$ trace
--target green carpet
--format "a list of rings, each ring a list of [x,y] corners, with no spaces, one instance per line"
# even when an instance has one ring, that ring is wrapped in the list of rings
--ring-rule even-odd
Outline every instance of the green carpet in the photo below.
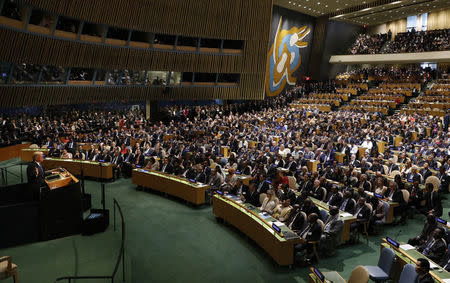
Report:
[[[111,225],[113,220],[112,216],[113,198],[118,200],[124,213],[126,225],[125,261],[126,265],[126,282],[289,282],[307,282],[309,269],[296,267],[290,268],[277,266],[265,251],[232,226],[217,222],[209,206],[195,208],[178,199],[156,193],[137,191],[129,178],[106,184],[107,207],[111,210]],[[68,275],[102,275],[111,273],[119,251],[120,239],[120,230],[114,232],[112,224],[106,232],[92,236],[84,236],[80,235],[1,250],[0,255],[11,255],[15,263],[19,265],[19,282],[32,283],[51,282],[58,277]],[[418,234],[423,225],[425,217],[416,215],[414,219],[409,219],[406,226],[386,226],[379,237],[371,237],[367,245],[363,239],[361,244],[341,246],[334,258],[322,258],[318,266],[322,271],[337,270],[346,280],[356,265],[376,265],[378,260],[380,240],[382,236],[389,235],[394,238],[399,232],[398,241],[405,241],[412,236]],[[86,181],[86,189],[93,197],[93,207],[100,208],[100,184],[93,181]],[[449,203],[444,201],[444,216],[448,215]],[[120,268],[115,281],[121,282],[122,273]],[[1,167],[18,160],[0,163]],[[84,281],[77,282],[108,282],[103,280]],[[8,180],[13,183],[14,178],[10,176]],[[16,167],[15,172],[21,172]]]

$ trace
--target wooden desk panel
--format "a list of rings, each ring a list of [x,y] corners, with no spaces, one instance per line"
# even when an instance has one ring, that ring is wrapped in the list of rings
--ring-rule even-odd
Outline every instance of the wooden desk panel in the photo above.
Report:
[[[22,161],[30,162],[32,161],[32,157],[35,152],[41,152],[45,155],[47,155],[49,151],[48,149],[38,148],[32,149],[34,148],[25,148],[20,150],[20,156]]]
[[[20,144],[9,146],[4,147],[0,148],[0,161],[3,161],[19,157],[22,153],[22,149],[28,148],[30,145],[30,143],[26,143],[24,144]]]
[[[301,242],[300,238],[289,240],[287,240],[275,233],[273,229],[263,222],[263,220],[258,217],[239,205],[231,201],[215,195],[212,199],[213,205],[213,212],[217,217],[221,218],[228,223],[234,226],[253,240],[271,256],[278,265],[285,266],[294,264],[294,249],[295,245]]]
[[[186,179],[172,175],[154,171],[142,169],[133,169],[132,174],[132,182],[137,185],[172,195],[180,198],[197,205],[204,204],[205,202],[205,191],[209,189],[209,185],[198,185],[190,182]]]
[[[84,176],[105,179],[113,179],[113,165],[110,163],[104,163],[94,162],[78,160],[68,159],[50,158],[46,158],[43,162],[43,166],[45,169],[56,168],[60,167],[65,168],[70,172],[75,175],[81,175],[81,171],[83,171]]]

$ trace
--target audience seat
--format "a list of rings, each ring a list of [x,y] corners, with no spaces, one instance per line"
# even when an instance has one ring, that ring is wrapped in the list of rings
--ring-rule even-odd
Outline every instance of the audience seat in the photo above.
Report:
[[[355,267],[352,272],[349,279],[348,278],[348,283],[367,283],[369,280],[369,273],[367,269],[363,266],[360,265],[360,266]]]
[[[406,264],[403,268],[403,269],[400,275],[399,283],[407,283],[416,282],[416,279],[418,275],[415,270],[415,265],[411,264]]]
[[[440,182],[438,177],[434,176],[430,176],[426,179],[425,184],[432,183],[434,188],[434,191],[438,191],[439,190]]]
[[[401,172],[397,170],[392,171],[389,175],[389,177],[393,178],[397,175],[401,175]]]
[[[16,264],[12,263],[12,257],[10,256],[4,256],[0,258],[0,280],[6,279],[10,277],[13,277],[14,283],[18,283],[18,273],[17,271],[18,267]]]
[[[406,203],[408,203],[408,202],[410,195],[409,191],[405,190],[407,189],[402,189],[404,190],[401,190],[403,195],[403,198]]]
[[[376,282],[383,282],[389,279],[389,275],[393,264],[395,259],[395,253],[392,249],[388,248],[383,248],[381,251],[379,259],[378,264],[377,266],[364,266],[368,269],[370,279],[371,279]]]

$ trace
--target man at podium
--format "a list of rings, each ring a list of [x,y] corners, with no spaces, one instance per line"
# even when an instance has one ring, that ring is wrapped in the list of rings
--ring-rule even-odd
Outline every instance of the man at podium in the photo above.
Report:
[[[27,173],[28,183],[30,184],[42,186],[45,185],[45,174],[44,170],[42,166],[43,157],[43,153],[41,152],[35,152],[32,157],[33,161],[28,165],[27,169]]]

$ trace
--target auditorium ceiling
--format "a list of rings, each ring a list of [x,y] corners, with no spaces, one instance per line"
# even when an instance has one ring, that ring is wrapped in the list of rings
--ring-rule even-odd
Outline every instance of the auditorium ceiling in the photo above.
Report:
[[[274,0],[274,4],[293,10],[316,17],[326,16],[334,20],[343,21],[361,25],[371,25],[383,23],[403,18],[411,15],[446,9],[450,8],[450,4],[449,0],[403,0],[399,1],[389,0]]]

